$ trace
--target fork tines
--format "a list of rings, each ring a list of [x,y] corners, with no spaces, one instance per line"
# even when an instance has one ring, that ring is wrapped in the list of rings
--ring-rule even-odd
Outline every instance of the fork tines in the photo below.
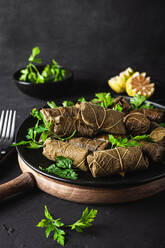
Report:
[[[9,110],[5,111],[3,109],[1,114],[0,121],[0,141],[5,140],[10,140],[12,142],[14,137],[15,127],[16,114],[16,110],[12,111],[14,110]]]

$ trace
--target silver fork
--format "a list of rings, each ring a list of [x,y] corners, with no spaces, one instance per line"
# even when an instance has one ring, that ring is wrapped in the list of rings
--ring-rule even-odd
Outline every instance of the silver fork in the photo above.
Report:
[[[11,145],[14,139],[15,130],[16,112],[15,110],[10,110],[4,111],[3,109],[1,114],[0,121],[0,158],[4,156],[10,149],[10,145]]]

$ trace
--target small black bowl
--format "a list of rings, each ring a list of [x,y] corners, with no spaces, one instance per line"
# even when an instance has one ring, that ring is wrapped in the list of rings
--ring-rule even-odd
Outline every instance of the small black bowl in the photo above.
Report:
[[[65,79],[54,82],[52,81],[44,83],[40,83],[24,82],[19,80],[20,74],[21,76],[20,71],[25,68],[21,68],[21,69],[15,72],[13,76],[15,80],[15,83],[19,90],[20,90],[24,93],[31,96],[43,99],[46,99],[56,97],[62,97],[66,92],[70,91],[73,87],[73,73],[70,69],[64,68],[66,72]],[[45,66],[44,65],[42,66],[37,66],[38,71],[42,71]]]

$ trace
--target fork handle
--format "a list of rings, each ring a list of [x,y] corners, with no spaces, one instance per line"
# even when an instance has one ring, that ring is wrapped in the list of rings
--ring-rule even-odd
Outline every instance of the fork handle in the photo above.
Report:
[[[8,197],[15,195],[17,193],[23,192],[32,189],[35,185],[35,180],[33,175],[32,174],[32,173],[27,172],[25,173],[24,173],[12,180],[8,182],[1,185],[0,186],[0,200],[2,200]]]

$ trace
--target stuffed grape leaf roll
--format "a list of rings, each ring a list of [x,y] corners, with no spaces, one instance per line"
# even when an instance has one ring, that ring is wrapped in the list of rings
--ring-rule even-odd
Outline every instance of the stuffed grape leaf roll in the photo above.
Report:
[[[86,171],[88,170],[86,162],[87,154],[88,156],[88,152],[87,150],[73,145],[68,143],[53,139],[47,139],[44,144],[43,151],[43,155],[49,159],[54,161],[57,155],[58,156],[62,156],[70,158],[72,160],[73,164],[75,167],[80,169],[81,170]]]
[[[87,160],[89,168],[93,176],[94,177],[111,176],[109,175],[117,174],[123,172],[132,171],[143,170],[148,168],[149,164],[148,158],[144,155],[140,146],[136,147],[127,147],[129,148],[121,147],[117,147],[113,149],[110,149],[101,151],[97,151],[93,152],[93,154],[87,156]]]
[[[101,132],[104,133],[121,134],[125,134],[126,132],[125,126],[123,122],[123,119],[125,115],[124,113],[112,110],[113,109],[105,109],[105,108],[95,104],[88,102],[82,102],[80,105],[80,117],[85,124],[93,129],[99,133]]]
[[[87,149],[87,150],[93,152],[91,151],[102,150],[106,149],[109,143],[108,141],[104,141],[95,139],[91,139],[83,137],[79,137],[81,138],[73,138],[69,140],[68,139],[68,143],[69,143],[82,148]]]
[[[127,115],[126,115],[124,119],[124,120],[126,127],[127,131],[131,134],[134,135],[138,135],[145,134],[149,131],[150,127],[150,121],[144,114],[140,113],[131,113]]]

